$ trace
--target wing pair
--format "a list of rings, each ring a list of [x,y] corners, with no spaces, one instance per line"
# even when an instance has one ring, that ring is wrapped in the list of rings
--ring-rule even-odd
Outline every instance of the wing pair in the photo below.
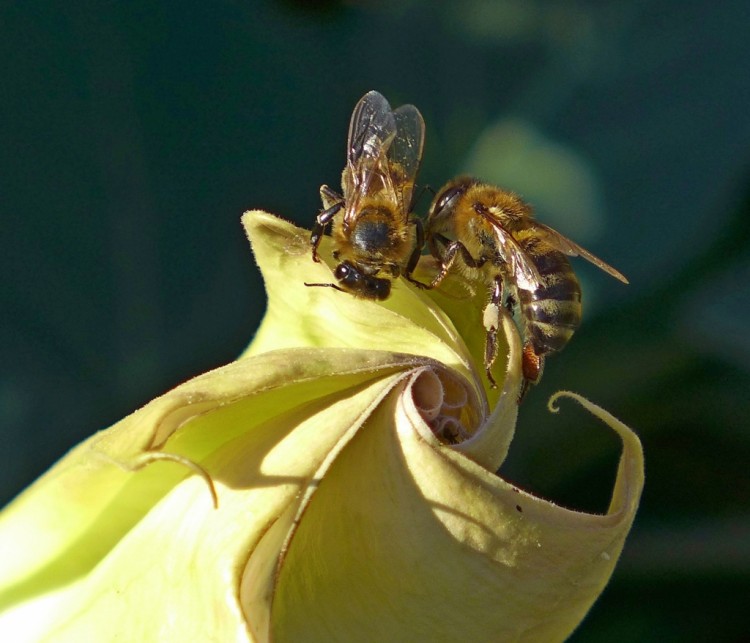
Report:
[[[542,287],[544,283],[533,259],[503,226],[497,215],[493,214],[492,209],[486,207],[477,210],[482,217],[491,224],[494,230],[505,260],[518,286],[525,290],[534,291]],[[534,231],[540,240],[566,255],[571,256],[580,256],[625,284],[629,283],[626,277],[614,268],[557,231],[531,218],[527,224],[527,229]]]
[[[350,223],[359,211],[362,198],[384,190],[398,206],[405,218],[410,213],[415,180],[420,165],[424,140],[424,121],[419,111],[412,105],[404,105],[393,111],[386,99],[379,92],[371,91],[366,94],[355,107],[350,124],[347,147],[347,165],[343,181],[344,196],[347,205],[344,220]]]

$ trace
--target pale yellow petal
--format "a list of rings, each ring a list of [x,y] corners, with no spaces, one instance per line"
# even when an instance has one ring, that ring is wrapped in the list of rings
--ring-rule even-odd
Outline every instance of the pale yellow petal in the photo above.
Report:
[[[307,466],[314,466],[314,453],[326,454],[331,444],[326,438],[330,425],[310,430],[305,444],[297,431],[293,440],[284,436],[295,427],[287,415],[295,412],[307,418],[315,408],[325,409],[337,399],[344,399],[368,382],[410,368],[419,361],[412,357],[362,351],[302,349],[291,351],[277,351],[222,367],[185,383],[77,447],[5,509],[0,517],[0,550],[14,553],[0,558],[0,608],[74,584],[85,575],[94,573],[127,533],[128,540],[148,516],[162,498],[186,478],[196,492],[195,509],[215,512],[206,481],[188,468],[172,463],[158,463],[140,469],[144,455],[167,452],[197,464],[210,475],[216,487],[250,488],[267,478],[265,472],[258,470],[259,461],[279,442]],[[226,465],[216,457],[225,446],[240,438],[257,444],[245,463]],[[296,476],[293,456],[282,458],[286,476]],[[220,515],[229,516],[220,492]],[[271,436],[264,434],[259,427],[273,427]],[[342,421],[347,428],[352,417],[342,414]],[[165,535],[165,542],[174,542]]]
[[[282,554],[273,600],[272,627],[275,642],[294,641],[560,641],[567,637],[593,603],[610,576],[635,513],[643,482],[642,455],[638,440],[631,431],[608,414],[576,397],[622,437],[623,453],[609,513],[603,517],[574,512],[522,492],[448,446],[439,443],[423,423],[410,391],[423,375],[415,372],[402,393],[395,389],[329,466],[301,512],[302,520],[290,523],[289,542]]]
[[[502,334],[509,345],[505,376],[501,381],[502,387],[492,394],[495,404],[492,410],[473,436],[454,446],[455,450],[462,453],[489,471],[496,471],[506,458],[515,430],[519,407],[517,402],[523,379],[521,368],[521,341],[514,322],[505,314],[502,318]]]

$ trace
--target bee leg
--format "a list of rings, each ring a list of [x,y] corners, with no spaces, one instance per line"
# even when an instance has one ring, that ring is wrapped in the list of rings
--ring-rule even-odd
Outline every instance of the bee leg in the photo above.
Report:
[[[334,205],[341,203],[342,205],[344,200],[341,195],[327,185],[323,184],[319,191],[320,197],[323,204],[323,209],[328,209]]]
[[[315,223],[312,229],[310,241],[312,248],[312,259],[316,262],[320,261],[317,252],[319,245],[326,228],[331,222],[334,216],[344,207],[344,199],[324,184],[320,190],[322,202],[329,207],[327,207],[317,215]]]
[[[484,363],[487,377],[492,388],[497,388],[497,384],[491,372],[492,367],[497,357],[498,352],[497,339],[498,330],[500,325],[500,316],[502,308],[503,285],[502,278],[499,276],[494,279],[491,292],[490,300],[484,310],[483,317],[483,322],[486,332]]]
[[[517,398],[517,404],[520,405],[524,399],[527,393],[531,386],[530,381],[524,378]]]
[[[519,405],[531,386],[539,382],[541,377],[544,365],[544,355],[536,352],[531,342],[526,342],[523,347],[522,358],[523,383],[518,398]]]
[[[433,257],[442,263],[444,263],[443,259],[445,251],[441,249],[437,242],[440,242],[443,246],[447,246],[450,241],[442,235],[438,234],[433,234],[428,236],[427,243],[430,253]]]
[[[429,289],[437,287],[444,279],[450,271],[456,259],[460,256],[466,265],[471,268],[479,268],[485,264],[487,258],[481,257],[478,259],[473,258],[466,247],[459,241],[452,241],[441,235],[436,235],[430,238],[429,243],[431,252],[437,259],[441,261],[441,270],[427,287]],[[439,241],[445,245],[445,251],[441,256],[436,241]]]
[[[425,242],[424,229],[421,219],[416,218],[409,221],[415,226],[416,240],[415,247],[411,255],[407,264],[405,274],[409,277],[414,270],[421,255],[421,252]]]
[[[421,288],[427,288],[428,285],[413,279],[411,275],[416,268],[425,242],[424,229],[421,219],[415,218],[410,221],[415,227],[416,237],[415,247],[410,257],[405,270],[404,275],[408,281]]]

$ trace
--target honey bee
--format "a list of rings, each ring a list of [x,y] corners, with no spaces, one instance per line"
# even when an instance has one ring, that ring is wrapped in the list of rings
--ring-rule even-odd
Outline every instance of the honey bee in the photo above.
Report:
[[[411,216],[415,180],[421,160],[424,137],[424,120],[415,106],[406,104],[393,111],[387,100],[377,91],[369,91],[355,106],[350,123],[347,146],[346,165],[342,175],[342,196],[324,184],[319,190],[324,209],[317,216],[310,239],[313,260],[319,262],[318,248],[326,228],[332,224],[333,258],[339,262],[332,273],[338,283],[305,285],[332,287],[364,299],[384,300],[390,296],[392,281],[402,275],[409,279],[418,261],[424,241],[423,228],[420,220]]]
[[[625,284],[629,281],[618,271],[558,232],[536,220],[530,206],[513,193],[468,177],[459,177],[446,185],[435,197],[429,211],[426,229],[426,240],[431,253],[440,263],[440,270],[428,287],[435,288],[454,267],[463,271],[467,277],[485,284],[489,291],[489,301],[484,310],[483,321],[486,332],[484,364],[490,385],[497,387],[491,371],[497,356],[497,335],[502,305],[516,318],[523,340],[522,369],[524,380],[519,397],[520,402],[530,386],[540,380],[546,355],[562,350],[580,324],[582,312],[580,285],[567,256],[580,256]]]

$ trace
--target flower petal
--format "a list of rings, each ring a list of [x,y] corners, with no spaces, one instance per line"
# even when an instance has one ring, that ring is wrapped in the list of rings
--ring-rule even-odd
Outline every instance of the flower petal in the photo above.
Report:
[[[429,641],[563,640],[575,628],[609,579],[635,513],[642,486],[642,453],[636,435],[610,415],[579,397],[567,393],[603,420],[623,439],[623,454],[609,513],[602,517],[570,511],[520,491],[437,440],[423,422],[412,393],[422,374],[413,372],[410,381],[394,389],[330,465],[294,521],[287,523],[290,533],[279,564],[273,597],[271,634],[274,641]]]
[[[200,638],[195,623],[205,626],[208,639],[246,626],[237,599],[241,571],[255,542],[288,506],[296,506],[298,495],[334,446],[351,427],[404,371],[426,362],[410,356],[341,349],[298,349],[291,351],[276,351],[230,364],[185,383],[80,445],[8,507],[0,519],[0,548],[15,555],[2,557],[2,605],[6,607],[34,598],[0,616],[1,628],[100,640],[115,621],[134,636],[157,623],[171,633]],[[221,498],[216,511],[203,481],[184,468],[159,463],[137,472],[142,455],[167,451],[208,470]]]

